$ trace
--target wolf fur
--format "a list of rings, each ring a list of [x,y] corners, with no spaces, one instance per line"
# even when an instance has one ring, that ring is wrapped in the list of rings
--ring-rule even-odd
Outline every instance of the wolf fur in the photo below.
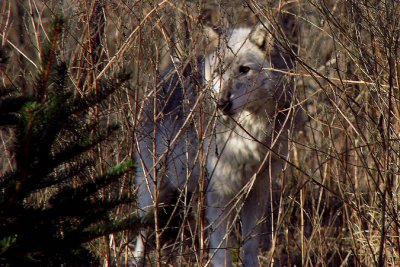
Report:
[[[208,133],[202,148],[207,157],[206,216],[209,224],[210,236],[210,257],[213,266],[232,266],[231,249],[233,245],[230,235],[234,223],[240,219],[242,231],[243,261],[245,266],[258,266],[258,259],[260,234],[260,224],[263,220],[266,206],[269,202],[270,182],[282,168],[288,153],[288,133],[291,126],[292,111],[291,107],[293,83],[280,72],[270,71],[274,64],[269,60],[267,51],[266,32],[261,29],[238,28],[221,38],[221,46],[213,53],[206,57],[204,64],[204,82],[207,88],[211,88],[212,101],[209,106],[217,106],[217,111],[214,116],[208,116],[214,123],[213,130]],[[146,216],[154,207],[156,199],[158,208],[168,202],[168,196],[173,192],[196,192],[200,171],[196,153],[200,148],[199,138],[193,126],[184,119],[190,114],[194,101],[194,95],[189,93],[188,101],[185,100],[185,87],[176,76],[165,78],[157,90],[157,101],[151,96],[143,110],[141,124],[138,128],[142,131],[138,139],[138,156],[143,169],[137,173],[138,197],[141,216]],[[147,233],[143,231],[136,244],[134,256],[140,260],[143,256]],[[154,120],[155,102],[161,107],[159,119]],[[161,156],[162,160],[155,163],[154,159]],[[184,103],[193,103],[185,107]],[[193,90],[193,83],[188,90]]]
[[[260,234],[260,224],[264,218],[265,207],[269,201],[270,181],[274,177],[275,173],[281,170],[288,151],[288,131],[291,124],[290,107],[292,96],[292,83],[280,73],[269,70],[272,66],[264,49],[265,41],[261,41],[265,33],[258,29],[241,28],[233,30],[228,39],[220,49],[206,58],[205,65],[205,80],[210,84],[220,112],[215,124],[215,134],[211,135],[206,144],[208,151],[207,170],[210,176],[207,191],[207,217],[211,226],[210,246],[213,253],[212,260],[214,266],[231,266],[231,253],[228,248],[232,247],[229,233],[236,219],[240,218],[242,229],[243,250],[245,266],[258,266],[258,253]]]

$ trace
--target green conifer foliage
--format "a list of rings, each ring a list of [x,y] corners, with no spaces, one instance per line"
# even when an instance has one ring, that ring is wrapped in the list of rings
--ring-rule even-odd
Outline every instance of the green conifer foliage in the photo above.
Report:
[[[113,218],[110,212],[121,205],[133,202],[131,196],[121,196],[105,199],[100,197],[99,191],[107,189],[123,175],[131,175],[134,168],[132,161],[128,160],[118,164],[94,178],[93,171],[88,175],[89,170],[93,170],[97,159],[88,153],[101,143],[111,139],[110,135],[119,130],[118,125],[104,126],[100,127],[96,121],[89,119],[88,112],[125,84],[130,77],[124,74],[109,80],[100,82],[97,91],[89,92],[83,96],[74,94],[72,87],[68,82],[68,68],[66,63],[56,61],[57,41],[58,37],[62,32],[63,22],[60,18],[54,24],[53,35],[50,39],[43,62],[31,95],[23,95],[17,87],[0,88],[0,128],[13,129],[14,137],[13,146],[14,168],[0,176],[0,266],[98,266],[96,256],[88,249],[85,243],[105,235],[130,228],[138,221],[131,217],[119,219]],[[34,193],[46,191],[47,200],[40,205],[32,201]],[[8,62],[5,51],[0,49],[0,67]]]

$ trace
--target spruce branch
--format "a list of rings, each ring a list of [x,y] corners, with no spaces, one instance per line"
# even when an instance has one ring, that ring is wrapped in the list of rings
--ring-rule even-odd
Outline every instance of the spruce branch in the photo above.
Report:
[[[139,223],[136,216],[117,218],[112,215],[116,208],[132,204],[134,197],[123,194],[109,194],[105,197],[101,190],[113,187],[120,178],[135,170],[131,159],[118,164],[107,162],[111,168],[102,170],[103,175],[93,176],[99,164],[95,151],[99,147],[113,141],[114,133],[120,130],[118,123],[100,127],[97,118],[91,118],[93,109],[101,109],[101,103],[106,100],[115,92],[127,86],[130,76],[124,73],[108,80],[99,80],[97,89],[83,95],[75,94],[74,87],[69,84],[69,69],[66,63],[57,61],[58,41],[63,31],[64,19],[56,19],[48,42],[44,47],[42,60],[36,81],[31,89],[34,94],[29,96],[17,89],[0,88],[0,126],[13,128],[12,155],[15,160],[15,166],[0,177],[0,217],[2,221],[0,225],[0,266],[85,266],[98,265],[95,254],[88,250],[86,243],[96,238],[128,229]],[[46,197],[33,202],[37,193],[45,193]],[[0,69],[6,58],[0,48]]]

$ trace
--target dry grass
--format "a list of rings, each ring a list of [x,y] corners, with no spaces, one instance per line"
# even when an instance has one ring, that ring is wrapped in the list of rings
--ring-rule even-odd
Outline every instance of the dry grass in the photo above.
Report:
[[[305,118],[304,128],[296,139],[285,171],[278,177],[275,187],[273,218],[277,234],[269,252],[263,252],[260,257],[263,267],[273,263],[277,266],[396,266],[400,265],[399,208],[399,159],[400,105],[399,101],[400,55],[400,6],[397,0],[381,1],[333,1],[299,0],[294,2],[299,10],[295,15],[300,28],[298,42],[299,52],[296,71],[288,75],[295,75],[297,99]],[[96,89],[96,82],[101,77],[108,77],[122,69],[129,69],[133,74],[131,90],[113,97],[102,110],[93,111],[94,118],[102,118],[105,124],[114,119],[122,124],[123,130],[113,146],[99,148],[99,171],[107,164],[107,160],[133,157],[135,142],[133,137],[142,93],[150,92],[163,68],[170,62],[177,59],[184,63],[197,59],[209,51],[202,29],[203,24],[227,27],[253,24],[259,19],[273,20],[278,6],[289,13],[283,0],[272,8],[255,0],[219,1],[124,1],[120,0],[102,1],[70,1],[8,0],[0,2],[0,44],[8,49],[11,60],[6,69],[0,69],[1,82],[23,91],[32,83],[43,55],[43,41],[48,38],[51,19],[56,14],[63,14],[68,25],[62,37],[56,59],[66,61],[69,67],[70,82],[75,85],[77,95]],[[130,258],[132,236],[127,233],[108,236],[89,245],[102,258],[104,266],[126,266]],[[180,263],[186,266],[195,266],[204,262],[196,256],[198,245],[191,238],[200,234],[191,232],[188,226],[180,233],[183,246],[166,250],[168,255],[173,249],[175,261],[163,255],[163,265]],[[10,143],[12,132],[3,128],[0,132],[0,174],[13,167],[13,155]],[[112,192],[104,192],[104,197],[134,188],[132,179],[119,182],[121,187]],[[134,207],[116,213],[133,212]]]

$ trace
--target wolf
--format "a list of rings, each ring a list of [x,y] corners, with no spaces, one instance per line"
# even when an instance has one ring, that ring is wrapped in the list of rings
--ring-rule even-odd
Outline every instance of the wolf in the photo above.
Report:
[[[273,71],[274,67],[287,70],[293,68],[293,64],[284,53],[275,47],[268,52],[268,48],[271,44],[269,32],[262,26],[254,28],[236,28],[220,36],[220,47],[205,58],[204,63],[200,64],[201,74],[195,82],[188,77],[179,77],[175,74],[164,78],[157,90],[156,96],[150,97],[142,112],[141,131],[137,146],[137,154],[142,166],[141,171],[136,174],[140,215],[145,217],[151,211],[169,203],[173,193],[182,196],[184,192],[197,193],[202,164],[199,160],[198,151],[202,150],[206,159],[206,215],[210,237],[209,243],[210,259],[213,266],[232,266],[231,250],[234,246],[231,234],[234,224],[240,220],[241,225],[244,266],[259,266],[258,258],[261,230],[260,226],[265,219],[265,212],[270,199],[270,182],[284,166],[288,153],[289,140],[294,118],[293,99],[293,81],[285,76],[282,71]],[[193,88],[195,83],[203,84],[204,92],[210,92],[208,119],[212,129],[206,132],[204,142],[190,118],[201,96],[195,94]],[[148,232],[143,230],[136,243],[134,255],[139,261],[143,259]]]
[[[241,28],[232,30],[227,39],[217,51],[206,58],[205,63],[205,79],[211,86],[219,114],[216,118],[214,133],[207,139],[205,146],[208,151],[207,164],[207,169],[209,176],[209,182],[207,190],[207,218],[211,226],[210,244],[213,266],[231,266],[231,253],[228,248],[233,247],[229,233],[236,219],[241,221],[244,258],[243,262],[244,266],[258,266],[258,254],[260,234],[260,225],[265,218],[263,216],[269,202],[270,184],[276,173],[282,169],[288,154],[288,134],[293,124],[293,109],[291,109],[293,97],[293,82],[285,77],[281,72],[271,70],[274,66],[271,58],[275,61],[280,57],[275,54],[268,58],[266,51],[268,34],[262,27],[255,30],[248,28]],[[294,66],[279,61],[280,68],[291,68]],[[288,57],[281,56],[281,61]]]

